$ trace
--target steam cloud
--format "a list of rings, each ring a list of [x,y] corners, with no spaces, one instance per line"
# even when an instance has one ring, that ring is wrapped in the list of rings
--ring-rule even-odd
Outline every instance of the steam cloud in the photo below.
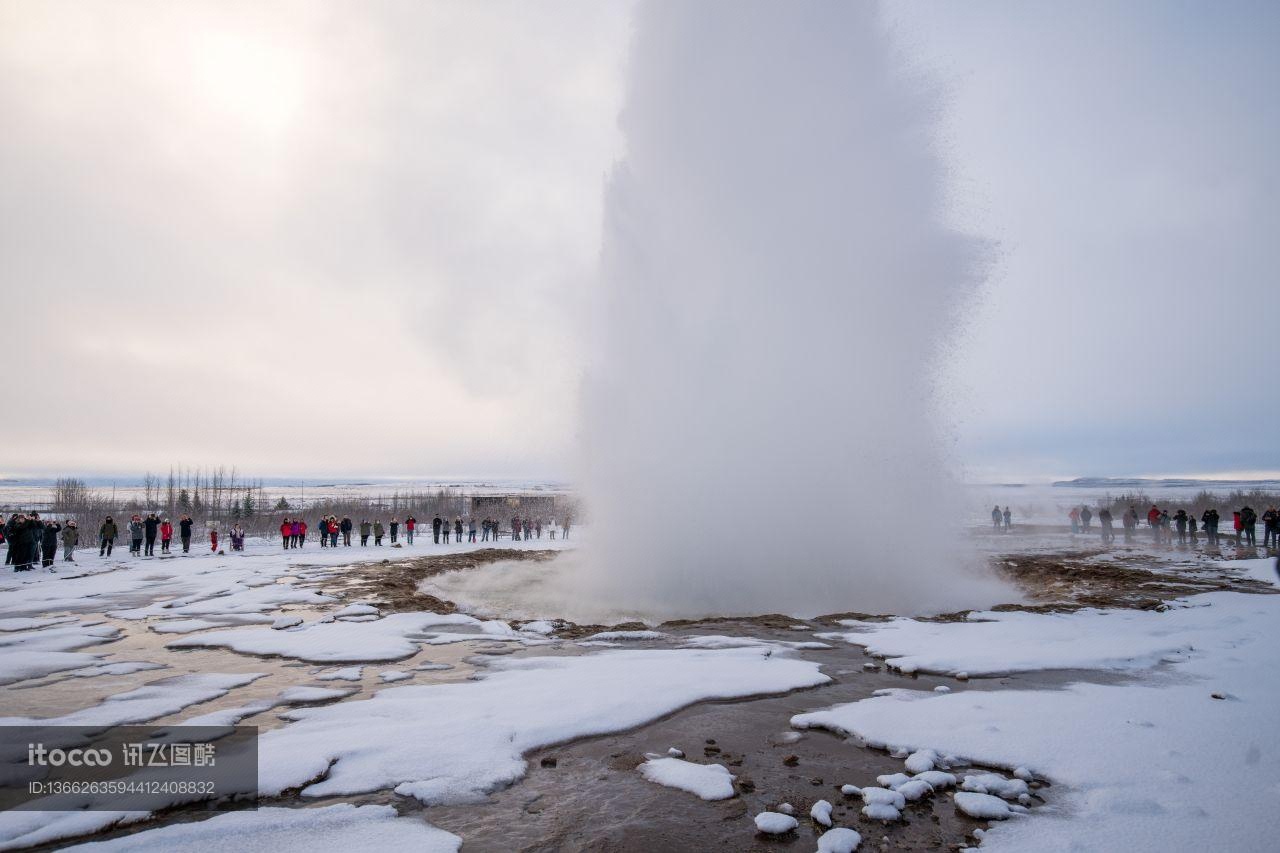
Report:
[[[941,226],[943,168],[934,148],[934,96],[904,68],[872,4],[824,2],[645,3],[638,11],[622,123],[628,150],[608,182],[597,337],[584,391],[585,490],[591,539],[573,573],[576,596],[667,616],[761,613],[908,612],[991,603],[996,583],[969,570],[958,528],[957,485],[948,477],[934,401],[936,367],[957,324],[959,303],[972,292],[985,263],[985,246]]]

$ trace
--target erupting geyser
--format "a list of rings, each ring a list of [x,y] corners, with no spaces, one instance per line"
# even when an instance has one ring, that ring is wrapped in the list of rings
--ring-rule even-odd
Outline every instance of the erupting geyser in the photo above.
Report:
[[[584,394],[584,490],[591,533],[573,585],[586,598],[661,616],[759,613],[906,612],[992,603],[994,580],[970,571],[956,524],[961,513],[940,440],[935,393],[937,366],[984,265],[984,246],[941,225],[943,170],[934,147],[935,100],[904,68],[872,4],[819,2],[646,3],[638,11],[622,122],[627,151],[608,182],[599,313]]]

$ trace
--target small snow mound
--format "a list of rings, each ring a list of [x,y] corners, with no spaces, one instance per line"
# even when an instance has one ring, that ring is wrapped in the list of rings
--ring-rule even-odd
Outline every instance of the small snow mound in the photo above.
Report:
[[[358,681],[361,679],[363,668],[362,666],[353,666],[339,669],[329,672],[320,674],[315,676],[316,680],[325,681],[339,680],[354,681]]]
[[[650,758],[638,768],[645,779],[658,784],[692,793],[704,800],[712,801],[731,798],[735,794],[732,783],[735,777],[724,766],[717,764],[702,765],[671,757]]]
[[[810,816],[815,822],[825,827],[832,827],[832,818],[831,818],[833,807],[831,803],[825,800],[819,800],[811,807]]]
[[[895,791],[903,796],[907,801],[912,802],[916,801],[933,791],[933,787],[923,780],[919,779],[914,779],[896,787]]]
[[[888,805],[897,810],[905,807],[905,797],[901,794],[888,788],[874,787],[863,787],[860,793],[865,804],[872,805]]]
[[[369,604],[351,604],[333,613],[336,618],[362,616],[367,616],[371,615],[376,616],[380,613],[379,609]]]
[[[1022,779],[1009,779],[994,773],[986,773],[977,775],[966,775],[960,786],[963,791],[995,795],[1005,799],[1015,799],[1020,795],[1028,793],[1028,786]]]
[[[379,676],[384,683],[389,683],[406,680],[412,677],[411,673],[398,670],[390,670],[379,673]]]
[[[685,758],[685,753],[681,750],[675,747],[670,747],[667,751],[668,756],[675,758]]]
[[[298,616],[282,616],[272,621],[271,628],[277,630],[283,630],[301,625],[304,620]]]
[[[777,805],[777,811],[789,815],[793,815],[795,811],[794,807],[789,803],[785,802]]]
[[[798,826],[798,821],[792,816],[776,812],[765,811],[755,816],[754,821],[758,832],[771,835],[778,835],[790,832]]]
[[[877,776],[876,780],[879,785],[885,788],[894,789],[899,785],[910,781],[912,777],[902,773],[894,773],[892,774],[884,774]]]
[[[962,671],[955,673],[955,678],[960,681],[966,681],[970,679],[970,674],[966,671]]]
[[[937,770],[932,770],[916,774],[915,779],[926,782],[935,790],[939,790],[951,787],[957,784],[957,777],[952,774]]]
[[[861,810],[863,815],[870,819],[885,821],[895,821],[900,819],[901,815],[899,809],[891,805],[880,803],[873,803],[865,806]]]
[[[906,769],[911,773],[916,774],[933,770],[937,762],[939,757],[935,751],[930,749],[923,749],[912,753],[905,761]]]
[[[995,820],[1003,820],[1015,813],[1004,800],[988,794],[973,792],[960,792],[955,795],[955,805],[965,814],[976,819]]]
[[[1020,766],[1014,770],[1013,775],[1018,779],[1028,782],[1033,781],[1034,775],[1025,767]]]
[[[861,788],[850,784],[845,784],[840,789],[842,794],[846,796],[857,796],[861,794]]]
[[[851,829],[841,827],[831,829],[818,838],[817,853],[853,853],[858,847],[862,839],[859,833]]]
[[[951,688],[947,686],[943,685],[939,685],[933,688],[933,692],[940,693],[947,693],[951,692]]]

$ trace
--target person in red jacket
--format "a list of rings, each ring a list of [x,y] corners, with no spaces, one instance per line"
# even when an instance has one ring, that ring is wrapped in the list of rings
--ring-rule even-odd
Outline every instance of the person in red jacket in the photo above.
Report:
[[[162,549],[162,553],[169,553],[171,540],[173,531],[173,526],[168,518],[164,518],[160,527],[160,532]]]
[[[286,517],[282,522],[279,529],[282,536],[282,547],[286,549],[290,548],[293,526],[290,520]]]
[[[407,544],[412,546],[417,522],[413,516],[408,516],[404,522],[406,531]]]
[[[211,551],[216,553],[218,549],[218,533],[216,528],[210,530]]]

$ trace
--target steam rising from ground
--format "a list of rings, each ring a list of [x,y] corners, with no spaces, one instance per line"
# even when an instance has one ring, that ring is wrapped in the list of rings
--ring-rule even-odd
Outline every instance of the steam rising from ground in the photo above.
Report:
[[[984,247],[939,225],[943,171],[932,147],[936,104],[904,73],[872,4],[824,2],[652,3],[639,6],[622,122],[628,149],[608,184],[598,334],[584,392],[585,491],[590,534],[587,547],[559,567],[565,597],[664,617],[755,613],[910,612],[992,603],[996,582],[969,572],[955,521],[963,514],[941,450],[934,395],[935,368],[957,323],[957,302],[970,293],[982,268]]]

